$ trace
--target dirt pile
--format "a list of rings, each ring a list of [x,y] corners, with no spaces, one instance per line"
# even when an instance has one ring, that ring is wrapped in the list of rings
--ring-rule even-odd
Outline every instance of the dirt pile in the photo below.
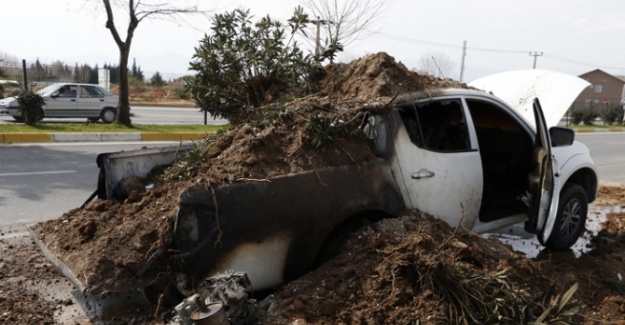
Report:
[[[185,159],[158,176],[154,188],[146,192],[135,192],[122,202],[95,200],[85,208],[72,210],[57,219],[40,224],[34,229],[38,235],[74,272],[77,278],[94,292],[110,289],[123,289],[126,283],[113,280],[130,278],[141,271],[142,266],[159,250],[167,250],[175,218],[178,194],[198,182],[214,185],[239,182],[265,181],[271,177],[342,164],[356,164],[372,157],[366,137],[347,136],[362,124],[367,110],[384,110],[395,95],[417,89],[427,91],[442,87],[466,87],[455,82],[422,76],[408,70],[384,52],[347,63],[327,67],[328,76],[322,84],[323,93],[268,107],[258,112],[259,119],[233,128],[220,136],[208,139]],[[607,265],[602,251],[597,253],[600,259],[587,258],[588,262],[577,272],[575,263],[563,266],[554,261],[531,261],[498,242],[473,236],[459,236],[445,225],[412,211],[401,219],[376,224],[348,241],[343,253],[316,271],[286,286],[276,294],[266,322],[272,324],[344,324],[396,323],[447,324],[451,305],[455,305],[457,316],[477,311],[472,307],[464,308],[467,302],[455,296],[458,292],[464,295],[482,295],[484,301],[503,302],[499,305],[479,305],[487,309],[499,308],[514,321],[530,319],[505,301],[523,302],[540,301],[525,312],[535,316],[562,299],[545,293],[557,282],[555,293],[563,293],[577,282],[582,293],[575,295],[593,311],[577,322],[592,324],[592,319],[616,320],[625,315],[622,287],[608,287],[594,277],[595,267],[604,269],[606,278],[614,268]],[[497,286],[517,288],[523,292],[510,296],[501,296]],[[476,291],[465,284],[467,278],[492,291]],[[604,312],[608,308],[610,315],[597,315],[592,312]],[[457,271],[467,276],[453,278]],[[448,284],[460,291],[448,291]],[[567,306],[578,306],[571,300]]]
[[[382,220],[354,234],[342,248],[340,254],[316,270],[287,285],[275,294],[275,303],[269,310],[267,322],[271,324],[294,324],[297,320],[303,324],[461,324],[463,319],[471,323],[481,323],[488,320],[503,324],[521,324],[537,318],[547,307],[532,304],[552,281],[542,281],[536,265],[497,240],[488,240],[469,234],[458,235],[445,223],[412,210],[395,219]],[[516,287],[519,291],[510,291],[507,286]],[[542,272],[550,272],[545,268]]]
[[[454,323],[445,318],[451,305],[445,296],[445,289],[471,288],[471,284],[477,284],[484,288],[496,288],[507,283],[521,293],[515,298],[532,297],[534,302],[533,310],[537,312],[548,306],[556,306],[565,291],[577,283],[579,287],[567,305],[572,308],[581,306],[580,315],[567,322],[553,321],[547,324],[625,324],[625,287],[622,277],[625,271],[625,236],[619,235],[625,228],[624,198],[625,187],[601,186],[597,203],[591,206],[590,219],[607,210],[610,214],[601,231],[593,240],[587,252],[575,259],[573,252],[547,253],[533,259],[528,258],[496,240],[457,234],[445,224],[432,220],[416,211],[409,211],[400,218],[372,224],[349,237],[337,256],[315,270],[275,292],[263,324],[395,324],[399,323],[444,324]],[[53,283],[62,281],[63,277],[56,272],[30,240],[18,245],[4,238],[0,243],[0,310],[0,322],[15,324],[55,324],[53,315],[64,305],[72,302],[50,300],[47,296],[33,291],[29,283],[46,282]],[[139,312],[127,317],[119,317],[106,324],[163,324],[163,321],[153,319],[154,309]],[[453,266],[470,276],[466,282],[457,282],[458,278],[444,277],[448,266]],[[481,290],[492,296],[497,296],[497,291]],[[504,303],[509,300],[502,300],[502,308],[514,308]]]
[[[175,217],[178,193],[199,181],[214,185],[229,183],[265,180],[274,176],[283,175],[330,166],[361,163],[373,157],[364,134],[353,136],[354,130],[358,129],[365,115],[364,107],[371,109],[384,109],[393,95],[415,89],[432,89],[442,85],[460,87],[464,85],[451,81],[422,76],[408,70],[385,53],[378,53],[344,65],[334,65],[328,68],[329,74],[322,84],[324,93],[293,100],[283,105],[269,106],[258,112],[258,117],[249,123],[233,127],[223,135],[211,138],[187,155],[187,159],[176,164],[162,175],[151,191],[132,195],[123,202],[94,201],[81,210],[77,209],[68,212],[59,218],[39,225],[35,230],[45,243],[71,268],[82,283],[96,291],[123,288],[124,284],[105,284],[107,280],[133,277],[137,273],[151,255],[168,244]]]

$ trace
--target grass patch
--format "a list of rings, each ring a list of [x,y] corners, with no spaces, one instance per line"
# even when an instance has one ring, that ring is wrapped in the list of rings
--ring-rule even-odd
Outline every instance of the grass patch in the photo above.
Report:
[[[0,125],[0,132],[5,133],[186,133],[184,132],[195,133],[200,132],[213,133],[221,129],[227,128],[228,125],[223,126],[209,125],[162,125],[140,124],[134,125],[130,128],[114,123],[110,124],[62,123],[41,123],[31,126],[23,124],[4,124]]]
[[[567,127],[578,132],[594,132],[594,130],[604,130],[610,132],[616,132],[625,131],[625,126],[621,125],[606,125],[599,124],[595,125],[571,125]]]

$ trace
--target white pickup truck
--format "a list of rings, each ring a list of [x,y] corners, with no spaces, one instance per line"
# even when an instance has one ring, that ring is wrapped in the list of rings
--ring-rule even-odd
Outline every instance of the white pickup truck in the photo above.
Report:
[[[516,81],[512,91],[502,85],[501,76],[476,81],[475,86],[502,94],[506,101],[483,90],[443,89],[422,93],[406,94],[396,99],[389,114],[371,116],[369,125],[363,129],[371,136],[375,158],[371,161],[276,177],[266,182],[235,183],[213,188],[193,186],[180,193],[173,239],[169,247],[149,260],[139,274],[123,281],[125,289],[133,282],[139,287],[154,280],[166,270],[175,273],[176,288],[189,295],[196,284],[212,274],[228,270],[246,272],[255,290],[270,288],[301,275],[312,268],[324,245],[336,229],[356,219],[371,217],[393,217],[408,208],[418,209],[444,220],[453,227],[481,233],[493,231],[516,223],[525,223],[526,230],[537,235],[541,243],[552,249],[566,249],[574,244],[584,229],[589,202],[595,199],[598,184],[597,173],[588,149],[575,141],[573,130],[555,126],[572,101],[588,83],[578,78],[551,72],[534,70],[503,76]],[[97,158],[105,180],[98,192],[105,197],[110,196],[117,180],[127,176],[116,171],[150,162],[140,151],[104,154]],[[88,289],[94,293],[115,290],[115,281],[91,284]],[[115,163],[119,159],[136,159],[141,163]],[[143,169],[147,173],[151,167],[148,163]],[[545,114],[539,102],[545,104]]]

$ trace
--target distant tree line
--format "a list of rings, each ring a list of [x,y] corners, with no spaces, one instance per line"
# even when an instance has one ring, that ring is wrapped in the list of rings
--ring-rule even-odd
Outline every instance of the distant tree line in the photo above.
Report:
[[[100,67],[97,63],[93,66],[86,64],[76,64],[72,66],[59,60],[54,61],[50,64],[41,63],[38,58],[34,63],[26,64],[26,75],[29,82],[68,82],[89,83],[98,84],[98,71]],[[132,85],[144,85],[163,86],[167,84],[158,71],[147,82],[141,68],[137,65],[134,59],[132,66],[129,70],[129,76]],[[19,62],[11,62],[5,60],[0,62],[0,68],[3,72],[3,78],[20,81],[23,81],[22,64]],[[113,84],[118,84],[119,72],[119,65],[105,63],[101,68],[110,70],[110,82]]]

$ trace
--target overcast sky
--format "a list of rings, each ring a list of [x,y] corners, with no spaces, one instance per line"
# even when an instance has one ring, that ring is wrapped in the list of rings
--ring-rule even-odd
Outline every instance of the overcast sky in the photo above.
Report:
[[[490,74],[505,71],[532,68],[535,57],[537,68],[552,70],[578,75],[598,68],[616,75],[625,75],[625,0],[395,0],[391,6],[370,29],[375,32],[365,39],[349,44],[339,57],[340,61],[347,62],[366,54],[385,51],[410,68],[418,68],[420,59],[434,54],[445,56],[454,63],[449,78],[460,79],[463,40],[467,42],[463,81],[468,81]],[[105,17],[100,0],[7,0],[0,2],[0,31],[0,55],[31,62],[38,58],[45,63],[60,60],[71,65],[87,63],[91,65],[118,62],[118,50],[108,29],[104,27]],[[143,21],[135,32],[130,55],[148,76],[157,71],[166,77],[175,77],[185,74],[195,48],[210,26],[208,18],[189,18],[193,27],[180,23],[158,20]],[[286,20],[299,2],[295,0],[254,0],[210,1],[200,1],[205,8],[221,12],[239,7],[249,8],[255,17],[269,16]],[[126,25],[117,27],[125,35]],[[120,24],[124,17],[118,14]]]

